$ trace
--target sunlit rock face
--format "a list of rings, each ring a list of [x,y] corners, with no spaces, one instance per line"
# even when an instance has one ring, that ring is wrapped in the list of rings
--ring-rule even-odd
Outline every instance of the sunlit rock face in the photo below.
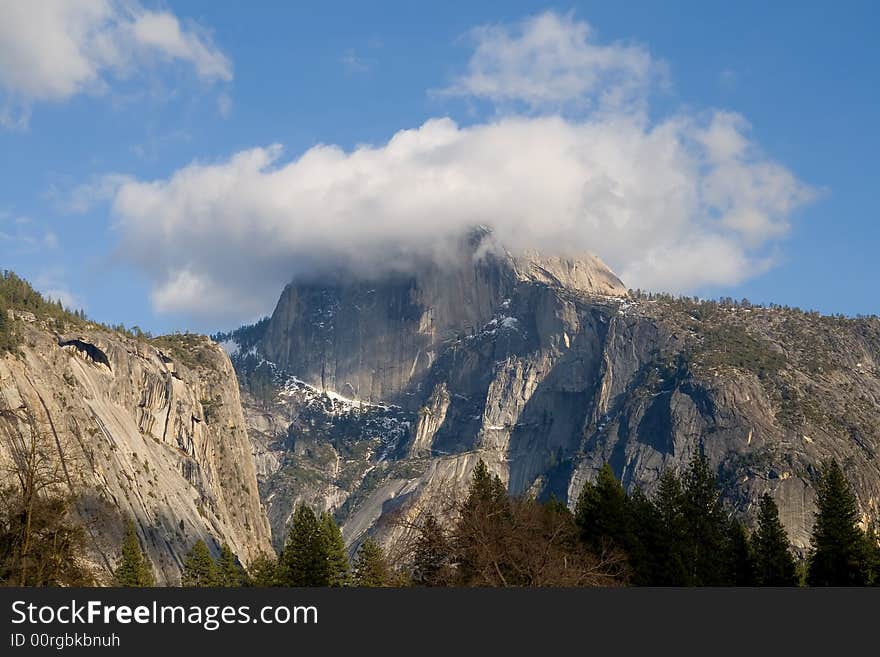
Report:
[[[19,354],[0,356],[0,465],[11,478],[26,450],[35,446],[58,492],[75,494],[75,511],[87,529],[90,564],[99,582],[108,583],[118,558],[125,521],[133,518],[160,585],[178,583],[183,559],[196,540],[203,539],[215,553],[225,541],[244,562],[271,546],[269,526],[259,497],[251,444],[247,437],[235,372],[226,354],[207,338],[196,336],[169,337],[160,345],[83,323],[62,334],[36,320],[15,325],[24,334]]]
[[[587,295],[626,296],[626,288],[608,268],[593,255],[578,259],[541,256],[535,252],[514,256],[492,242],[488,233],[476,233],[463,243],[461,251],[439,263],[432,260],[413,273],[359,279],[339,273],[289,285],[282,294],[261,342],[261,351],[268,360],[318,389],[334,391],[350,398],[369,402],[384,401],[411,406],[422,402],[418,390],[444,346],[462,336],[475,335],[495,317],[502,322],[521,287],[532,285],[556,286]]]
[[[876,517],[880,498],[880,328],[876,319],[842,320],[788,309],[633,295],[597,257],[566,258],[508,252],[477,240],[468,241],[456,260],[405,275],[298,281],[286,287],[268,324],[238,337],[248,345],[233,359],[243,384],[247,418],[260,463],[260,486],[278,545],[296,503],[302,501],[336,512],[349,542],[356,543],[367,531],[393,536],[401,518],[461,493],[480,457],[505,479],[510,493],[554,496],[573,506],[581,487],[607,461],[630,490],[640,487],[650,494],[664,468],[683,469],[696,452],[706,452],[717,472],[729,507],[750,522],[759,496],[768,491],[780,506],[781,517],[795,545],[806,547],[815,509],[814,488],[820,461],[831,456],[842,462],[856,489],[865,519]],[[254,395],[254,381],[264,381],[260,395]]]

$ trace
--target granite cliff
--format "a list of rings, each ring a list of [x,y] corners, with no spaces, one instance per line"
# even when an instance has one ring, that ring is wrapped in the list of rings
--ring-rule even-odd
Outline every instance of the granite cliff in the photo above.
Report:
[[[250,443],[245,432],[239,393],[231,363],[221,349],[206,338],[192,335],[169,336],[153,340],[133,337],[73,317],[70,322],[9,309],[7,319],[19,341],[17,349],[0,355],[0,466],[9,478],[21,465],[22,455],[35,448],[47,471],[59,472],[58,491],[74,495],[76,512],[88,532],[88,560],[98,582],[109,583],[118,556],[125,520],[133,517],[142,544],[153,563],[157,584],[178,583],[184,556],[199,537],[215,550],[226,541],[244,562],[270,545],[270,531],[258,494]]]
[[[812,522],[817,468],[823,458],[838,458],[855,486],[865,520],[877,517],[880,500],[880,323],[877,318],[848,319],[784,308],[633,294],[596,258],[548,258],[537,254],[511,255],[478,233],[465,242],[459,259],[442,267],[431,263],[413,274],[369,280],[335,276],[289,284],[270,319],[221,337],[239,373],[261,489],[277,545],[297,501],[336,512],[348,541],[355,544],[367,531],[387,531],[391,517],[415,513],[464,487],[479,458],[502,476],[511,494],[553,495],[572,506],[583,483],[608,461],[627,487],[652,491],[663,468],[681,469],[697,450],[705,452],[719,475],[729,507],[750,522],[758,497],[768,491],[776,500],[793,544],[806,547]]]
[[[89,535],[89,561],[100,582],[109,582],[126,518],[132,517],[161,584],[178,582],[183,556],[199,537],[215,550],[226,541],[245,563],[272,543],[279,548],[297,502],[335,513],[352,547],[370,532],[389,538],[399,533],[399,520],[445,503],[463,490],[480,459],[503,478],[511,494],[558,498],[572,506],[584,482],[608,462],[627,487],[653,491],[664,468],[681,470],[697,451],[705,452],[717,473],[729,508],[750,523],[761,494],[773,495],[792,543],[803,549],[808,544],[819,463],[826,458],[838,459],[854,487],[865,523],[880,516],[880,319],[823,316],[794,309],[631,292],[598,258],[510,254],[480,230],[464,240],[454,257],[426,263],[416,272],[370,277],[336,273],[293,282],[283,291],[272,317],[212,340],[191,334],[151,339],[97,325],[75,316],[43,317],[10,305],[0,330],[0,469],[13,472],[28,446],[36,446],[61,475],[57,485],[73,495]]]

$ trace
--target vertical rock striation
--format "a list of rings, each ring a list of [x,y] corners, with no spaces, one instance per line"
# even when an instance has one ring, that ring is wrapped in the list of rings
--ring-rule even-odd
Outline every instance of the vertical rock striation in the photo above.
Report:
[[[159,583],[177,583],[184,555],[199,537],[216,550],[218,542],[227,542],[243,561],[270,547],[270,531],[258,494],[251,444],[247,437],[235,375],[228,357],[208,339],[194,336],[168,336],[159,346],[93,326],[68,327],[76,333],[60,336],[38,322],[18,324],[25,337],[19,355],[0,356],[0,468],[13,473],[22,450],[35,444],[47,460],[60,465],[63,476],[57,487],[76,496],[78,514],[85,521],[90,539],[90,558],[100,581],[107,582],[116,563],[125,517],[134,517],[140,537],[153,563]]]

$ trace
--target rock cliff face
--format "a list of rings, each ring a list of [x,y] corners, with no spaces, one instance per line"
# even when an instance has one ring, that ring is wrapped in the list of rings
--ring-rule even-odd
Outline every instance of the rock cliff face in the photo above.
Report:
[[[283,292],[259,347],[268,360],[318,389],[334,391],[344,396],[368,402],[391,402],[410,407],[421,404],[420,385],[429,374],[445,344],[461,336],[476,333],[504,309],[520,285],[532,283],[559,285],[588,294],[626,294],[623,284],[597,259],[542,258],[536,254],[515,257],[490,242],[489,235],[477,232],[463,248],[460,254],[441,265],[430,263],[414,275],[355,281],[342,276],[288,286]]]
[[[63,476],[57,485],[75,495],[77,512],[86,521],[92,565],[100,581],[108,582],[118,556],[125,517],[133,517],[156,572],[158,583],[177,583],[184,555],[199,537],[216,549],[215,541],[226,541],[244,562],[269,545],[270,531],[259,497],[250,443],[245,432],[238,388],[230,361],[218,346],[198,336],[169,336],[150,343],[84,323],[51,328],[34,317],[17,316],[16,331],[23,337],[19,354],[0,355],[0,467],[11,473],[24,450],[33,445]]]
[[[776,500],[793,543],[807,546],[814,510],[814,484],[821,459],[837,457],[854,484],[865,518],[877,517],[880,499],[880,320],[826,318],[796,310],[628,294],[618,279],[596,259],[568,260],[484,249],[476,239],[455,266],[385,280],[296,283],[286,288],[270,321],[249,333],[228,336],[243,387],[250,433],[257,446],[261,487],[277,543],[295,503],[302,500],[337,513],[350,543],[397,513],[411,512],[464,488],[478,459],[503,476],[512,494],[554,495],[573,505],[582,486],[607,461],[628,487],[652,492],[663,468],[682,469],[695,452],[704,450],[717,470],[729,505],[749,522],[758,497],[768,491]]]

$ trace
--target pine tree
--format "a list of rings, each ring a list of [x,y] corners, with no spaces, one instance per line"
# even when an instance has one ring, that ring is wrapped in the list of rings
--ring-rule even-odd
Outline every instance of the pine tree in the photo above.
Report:
[[[771,496],[765,492],[760,501],[757,529],[753,539],[753,544],[756,560],[758,584],[762,586],[796,586],[798,582],[796,564],[791,552],[787,534],[779,519],[778,508]]]
[[[148,558],[140,547],[134,522],[130,519],[127,524],[122,546],[122,558],[114,574],[114,582],[117,587],[149,587],[155,584],[151,565]]]
[[[347,551],[340,529],[329,512],[323,512],[320,518],[321,532],[327,553],[328,585],[332,587],[349,586],[351,578]]]
[[[752,545],[747,531],[743,523],[735,518],[731,518],[726,529],[725,543],[726,567],[723,584],[730,586],[755,586],[757,582],[756,565]]]
[[[217,576],[217,585],[224,587],[238,587],[242,586],[245,580],[245,574],[236,557],[229,546],[224,543],[221,547],[221,552],[217,564],[216,572]]]
[[[0,355],[7,351],[13,351],[15,347],[14,333],[10,322],[8,318],[8,309],[0,298]]]
[[[683,504],[682,508],[686,527],[686,538],[684,560],[689,585],[702,586],[721,585],[724,581],[724,562],[718,557],[723,553],[725,522],[715,475],[710,469],[708,460],[704,454],[697,454],[691,461],[683,479]]]
[[[433,514],[428,513],[419,530],[419,535],[414,548],[414,552],[412,582],[417,586],[441,586],[449,584],[452,576],[451,569],[452,551],[448,540],[442,527]]]
[[[665,470],[661,476],[656,493],[652,501],[656,512],[657,534],[653,547],[655,552],[655,566],[652,584],[663,586],[684,586],[691,583],[686,565],[687,526],[684,514],[684,496],[680,478],[671,470]]]
[[[273,555],[268,554],[264,552],[261,552],[249,562],[247,570],[247,581],[248,585],[256,587],[270,587],[279,585],[278,578],[278,559]]]
[[[575,517],[582,539],[587,545],[599,552],[607,547],[616,547],[628,552],[633,544],[631,511],[627,496],[621,484],[616,478],[610,465],[606,463],[600,470],[595,484],[586,481],[576,504]]]
[[[184,562],[184,568],[182,578],[182,587],[211,587],[217,585],[218,578],[216,565],[205,542],[199,539],[187,555]]]
[[[488,507],[495,508],[501,515],[508,504],[508,498],[506,488],[497,475],[491,475],[482,458],[475,467],[468,496],[463,506],[462,512],[463,516],[478,510],[483,511]]]
[[[279,581],[283,586],[298,587],[317,587],[329,585],[328,559],[328,549],[323,537],[320,524],[312,509],[302,503],[296,510],[291,528],[279,562]]]
[[[458,560],[457,575],[458,580],[466,585],[472,582],[485,585],[484,571],[487,547],[494,549],[503,546],[504,538],[509,532],[511,516],[511,505],[505,487],[498,476],[490,474],[484,462],[480,460],[474,470],[468,495],[459,510],[459,515],[452,538],[453,549]],[[503,550],[499,550],[493,559],[493,569],[501,578],[506,580],[509,573],[507,564],[498,561]]]
[[[864,534],[857,525],[858,517],[857,501],[838,463],[833,460],[823,464],[817,491],[817,502],[818,510],[812,532],[808,581],[811,586],[856,586],[866,584],[868,577]]]
[[[662,570],[664,533],[659,512],[653,501],[647,497],[641,489],[636,488],[628,500],[632,522],[632,533],[634,537],[634,542],[630,549],[630,561],[631,571],[629,579],[630,583],[639,586],[659,585],[661,579],[659,574]]]
[[[381,546],[371,537],[367,537],[358,550],[354,566],[354,585],[360,587],[384,587],[392,585],[392,575]]]

